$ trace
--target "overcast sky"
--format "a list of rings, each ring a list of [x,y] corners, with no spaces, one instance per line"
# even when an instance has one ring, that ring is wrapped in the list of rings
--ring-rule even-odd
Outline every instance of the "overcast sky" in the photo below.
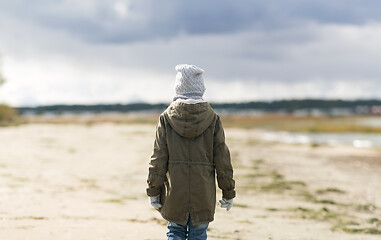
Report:
[[[205,70],[204,77],[206,87],[205,100],[216,102],[286,99],[295,98],[340,98],[344,99],[381,98],[381,1],[377,0],[271,0],[211,0],[207,1],[159,0],[32,0],[0,0],[0,38],[1,72],[7,81],[0,89],[0,102],[6,102],[15,106],[55,104],[73,104],[151,102],[170,102],[174,93],[175,65],[182,63],[195,64]]]

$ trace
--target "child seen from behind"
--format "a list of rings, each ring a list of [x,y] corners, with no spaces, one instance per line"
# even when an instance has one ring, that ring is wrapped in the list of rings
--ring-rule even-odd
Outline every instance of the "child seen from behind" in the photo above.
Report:
[[[169,107],[160,115],[156,130],[156,136],[149,169],[147,194],[153,207],[159,211],[164,219],[168,221],[168,240],[203,240],[207,238],[206,231],[210,222],[214,220],[216,197],[215,175],[217,175],[218,186],[222,191],[221,207],[228,210],[232,207],[235,194],[235,182],[233,178],[233,169],[231,163],[229,150],[225,142],[224,130],[222,126],[220,118],[206,101],[202,98],[205,91],[203,76],[203,70],[193,65],[182,64],[176,66],[177,73],[175,84],[175,95]]]

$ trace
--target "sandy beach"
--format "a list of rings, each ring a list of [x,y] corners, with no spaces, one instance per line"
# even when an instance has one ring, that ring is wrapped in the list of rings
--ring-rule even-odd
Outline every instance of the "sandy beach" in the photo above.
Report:
[[[145,192],[148,164],[152,151],[155,128],[153,124],[121,124],[104,123],[95,125],[77,124],[27,124],[19,126],[0,128],[0,240],[61,240],[65,239],[80,240],[165,239],[166,223],[150,205]],[[260,141],[256,130],[233,128],[226,128],[226,138],[231,151],[237,190],[234,208],[228,212],[217,207],[215,217],[208,230],[208,239],[251,240],[255,239],[288,240],[322,240],[330,239],[355,240],[364,239],[375,240],[381,238],[381,151],[373,149],[360,149],[348,146],[318,146],[290,144]],[[218,189],[218,199],[222,195]]]

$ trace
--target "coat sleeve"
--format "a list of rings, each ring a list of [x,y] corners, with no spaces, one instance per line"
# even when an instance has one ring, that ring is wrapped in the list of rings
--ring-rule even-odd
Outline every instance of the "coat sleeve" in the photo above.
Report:
[[[236,193],[235,192],[235,182],[233,178],[233,169],[231,164],[230,153],[228,148],[225,142],[225,137],[223,128],[219,116],[217,116],[217,120],[214,134],[213,155],[214,162],[216,169],[218,186],[222,191],[223,198],[227,199],[231,199],[235,197]]]
[[[149,165],[149,172],[147,181],[148,187],[146,190],[148,196],[158,196],[161,192],[161,188],[166,178],[166,174],[168,166],[168,150],[167,145],[165,128],[164,117],[165,116],[161,115],[158,122],[156,130],[156,137],[154,142],[154,146],[153,153]]]

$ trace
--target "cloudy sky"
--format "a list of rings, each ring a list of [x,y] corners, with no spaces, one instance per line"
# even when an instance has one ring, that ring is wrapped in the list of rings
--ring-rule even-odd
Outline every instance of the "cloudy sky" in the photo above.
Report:
[[[381,0],[272,0],[213,0],[205,1],[161,0],[32,0],[0,0],[0,38],[1,72],[7,81],[0,89],[0,102],[6,102],[15,106],[55,104],[73,104],[151,102],[169,102],[172,98],[176,64],[183,63],[195,64],[205,70],[204,76],[206,88],[205,100],[217,102],[285,99],[294,98],[340,98],[344,99],[381,98]]]

